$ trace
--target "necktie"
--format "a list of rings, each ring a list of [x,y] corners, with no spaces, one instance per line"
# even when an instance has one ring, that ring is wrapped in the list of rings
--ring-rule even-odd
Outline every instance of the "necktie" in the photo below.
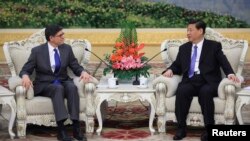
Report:
[[[197,55],[197,46],[195,44],[194,48],[194,51],[192,56],[191,59],[190,67],[189,72],[189,78],[191,78],[194,74],[195,63]]]
[[[54,73],[57,74],[58,73],[61,66],[60,58],[57,50],[58,49],[54,49],[55,54],[54,52],[55,67]]]

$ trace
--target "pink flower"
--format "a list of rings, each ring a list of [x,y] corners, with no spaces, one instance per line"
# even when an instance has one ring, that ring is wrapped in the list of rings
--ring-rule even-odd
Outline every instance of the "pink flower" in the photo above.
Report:
[[[144,65],[141,63],[141,59],[139,58],[135,59],[131,56],[125,57],[127,56],[123,56],[121,60],[121,62],[115,62],[117,63],[113,64],[113,68],[118,69],[124,70],[123,69],[127,70],[132,69],[140,68]]]
[[[120,69],[121,68],[121,64],[117,62],[115,63],[113,63],[112,67],[116,69]]]

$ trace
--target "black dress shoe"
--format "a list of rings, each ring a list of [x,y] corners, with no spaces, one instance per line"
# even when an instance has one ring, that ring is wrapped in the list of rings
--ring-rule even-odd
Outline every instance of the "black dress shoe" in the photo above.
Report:
[[[173,136],[173,140],[180,140],[184,138],[185,136],[186,138],[186,128],[182,127],[183,128],[178,128],[174,137]]]
[[[201,135],[201,139],[200,137],[201,141],[208,141],[208,135],[207,131],[204,131]]]
[[[83,134],[80,129],[81,128],[75,128],[77,129],[73,129],[73,136],[76,140],[81,141],[87,141],[87,139]]]
[[[71,137],[67,135],[66,131],[62,130],[61,132],[60,130],[57,136],[57,139],[61,141],[72,141],[72,138]]]

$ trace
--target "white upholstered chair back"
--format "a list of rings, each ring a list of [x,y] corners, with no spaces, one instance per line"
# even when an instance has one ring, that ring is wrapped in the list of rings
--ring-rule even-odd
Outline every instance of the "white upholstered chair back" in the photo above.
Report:
[[[30,54],[32,48],[45,43],[47,42],[45,38],[45,29],[42,29],[32,35],[28,38],[24,40],[18,41],[6,42],[4,45],[4,53],[11,72],[12,77],[13,76],[17,76],[21,70],[25,62],[27,61]],[[84,67],[86,66],[89,61],[91,53],[84,50],[86,48],[91,51],[91,46],[90,42],[86,40],[81,40],[69,39],[65,38],[65,43],[71,45],[73,51],[75,56],[80,64]],[[69,75],[72,76],[73,74],[70,69],[69,71]]]
[[[207,39],[214,40],[220,42],[221,42],[224,54],[225,54],[229,61],[233,69],[236,74],[241,75],[242,73],[243,68],[244,64],[244,60],[246,56],[248,45],[247,41],[241,40],[236,40],[223,37],[220,33],[210,28],[206,28],[205,38]],[[167,51],[162,53],[161,55],[163,60],[167,67],[168,66],[172,64],[172,63],[176,58],[180,46],[188,41],[187,38],[186,39],[182,39],[174,40],[176,39],[170,40],[165,40],[161,45],[161,50],[162,50],[167,47]]]

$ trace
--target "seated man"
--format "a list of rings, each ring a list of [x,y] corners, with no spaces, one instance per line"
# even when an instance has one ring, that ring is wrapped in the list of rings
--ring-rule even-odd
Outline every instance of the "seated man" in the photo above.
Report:
[[[64,33],[62,27],[55,25],[48,25],[45,30],[45,35],[47,43],[38,46],[33,48],[30,55],[28,61],[24,65],[19,75],[22,79],[22,85],[27,89],[34,86],[34,92],[35,96],[41,96],[50,97],[52,101],[55,114],[55,118],[57,123],[58,129],[58,140],[69,141],[73,139],[67,135],[64,124],[64,121],[69,117],[73,122],[73,137],[78,140],[86,141],[87,139],[83,134],[80,129],[79,114],[79,101],[80,101],[77,89],[72,80],[67,74],[67,67],[71,68],[75,75],[80,76],[80,80],[87,82],[92,78],[84,69],[78,62],[73,53],[72,48],[68,45],[64,43]],[[36,76],[34,83],[33,84],[29,77],[35,68]],[[64,103],[64,98],[67,98],[67,103],[68,113]]]
[[[176,59],[170,67],[163,72],[163,76],[167,77],[171,77],[175,74],[182,74],[183,76],[182,80],[179,84],[176,93],[175,109],[175,113],[178,124],[178,129],[173,139],[176,140],[180,140],[186,136],[186,120],[193,97],[194,96],[198,96],[198,100],[201,107],[202,112],[204,119],[205,127],[214,124],[214,104],[213,97],[218,96],[217,92],[219,84],[222,79],[220,68],[221,66],[227,78],[235,82],[239,82],[239,79],[235,75],[232,68],[222,50],[221,43],[205,39],[204,37],[206,25],[203,21],[199,20],[193,20],[189,22],[187,29],[187,34],[188,42],[180,46],[178,54]],[[201,140],[207,140],[207,132],[204,132],[201,137]]]

